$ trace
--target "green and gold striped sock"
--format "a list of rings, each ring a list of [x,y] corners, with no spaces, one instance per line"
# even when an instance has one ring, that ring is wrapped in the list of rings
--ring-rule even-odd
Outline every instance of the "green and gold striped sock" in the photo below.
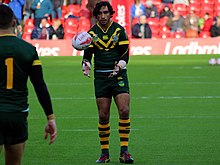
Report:
[[[102,153],[105,154],[109,155],[109,145],[110,129],[110,125],[109,123],[103,124],[99,123],[98,126],[98,130],[99,136],[101,147]]]
[[[130,120],[129,118],[127,119],[119,119],[119,124],[118,122],[119,129],[118,127],[120,140],[121,152],[127,151],[128,149],[128,145],[130,130]]]

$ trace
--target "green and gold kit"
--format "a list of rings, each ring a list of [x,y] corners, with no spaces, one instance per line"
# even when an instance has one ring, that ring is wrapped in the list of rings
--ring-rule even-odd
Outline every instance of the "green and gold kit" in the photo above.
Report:
[[[20,39],[13,35],[0,35],[0,112],[23,112],[28,111],[28,107],[27,98],[28,94],[27,83],[28,77],[31,71],[31,67],[35,65],[41,65],[39,58],[37,54],[36,48],[30,44]]]
[[[92,43],[89,48],[84,51],[83,60],[87,60],[91,63],[92,56],[94,59],[94,77],[95,93],[96,97],[106,97],[111,98],[111,97],[121,93],[129,93],[129,85],[127,75],[127,71],[124,67],[118,74],[118,75],[112,78],[109,78],[110,73],[112,72],[116,64],[121,60],[123,60],[128,64],[129,56],[129,43],[127,35],[124,28],[116,22],[112,22],[109,26],[105,31],[100,27],[98,23],[89,30],[89,34],[93,37]]]

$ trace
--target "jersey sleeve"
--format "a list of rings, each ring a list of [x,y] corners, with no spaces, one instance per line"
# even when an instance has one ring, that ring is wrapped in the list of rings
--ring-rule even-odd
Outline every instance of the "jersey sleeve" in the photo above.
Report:
[[[121,54],[120,60],[124,60],[127,64],[129,60],[129,42],[128,37],[125,30],[123,29],[122,29],[119,36],[119,50],[121,53]]]
[[[41,63],[37,54],[35,54],[32,65],[30,75],[30,79],[34,87],[36,94],[41,105],[46,115],[48,116],[52,114],[53,114],[53,112],[51,100],[48,89],[47,88],[46,84],[43,77],[43,72],[42,68]]]

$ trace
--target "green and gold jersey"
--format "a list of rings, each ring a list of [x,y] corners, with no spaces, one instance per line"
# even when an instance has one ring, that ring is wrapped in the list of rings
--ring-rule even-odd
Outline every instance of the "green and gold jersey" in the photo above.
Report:
[[[112,22],[108,29],[105,31],[97,24],[92,27],[89,31],[89,33],[93,38],[92,44],[90,45],[89,49],[93,48],[94,58],[94,68],[96,72],[101,71],[105,72],[112,71],[115,65],[115,62],[117,62],[125,55],[129,54],[126,52],[128,48],[129,43],[127,35],[124,28],[120,25],[117,23],[112,21]],[[125,52],[122,52],[122,49],[119,48],[122,46],[127,46]]]
[[[13,35],[0,35],[0,112],[17,112],[28,111],[27,95],[28,96],[27,82],[31,71],[31,67],[35,65],[41,65],[35,47],[28,43],[20,39]]]

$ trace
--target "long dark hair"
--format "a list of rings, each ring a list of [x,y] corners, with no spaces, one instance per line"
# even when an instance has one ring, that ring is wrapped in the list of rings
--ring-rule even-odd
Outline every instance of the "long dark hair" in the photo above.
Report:
[[[95,7],[93,11],[93,15],[96,17],[97,17],[101,8],[101,7],[106,6],[107,6],[111,16],[112,17],[115,12],[112,7],[110,3],[107,1],[100,1],[102,2],[98,2]]]

